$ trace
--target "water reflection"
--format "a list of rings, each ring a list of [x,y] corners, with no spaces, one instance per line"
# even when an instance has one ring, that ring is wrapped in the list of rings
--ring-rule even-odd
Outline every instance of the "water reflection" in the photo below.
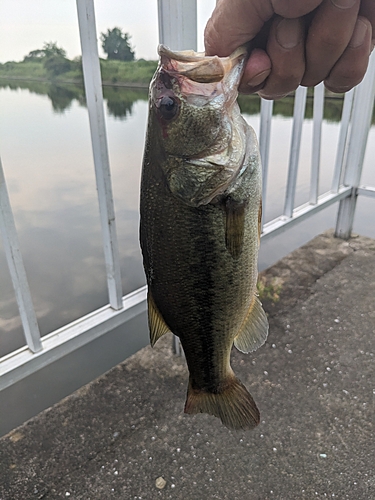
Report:
[[[0,83],[0,89],[8,89],[12,90],[27,89],[30,93],[47,96],[52,104],[53,111],[57,113],[63,113],[70,109],[73,101],[77,101],[81,106],[86,106],[84,87],[72,84],[61,84],[57,85],[46,82],[28,81],[13,81],[2,80]],[[103,89],[103,96],[107,106],[108,114],[116,118],[125,119],[132,114],[133,104],[139,100],[147,101],[149,92],[145,89],[129,89],[122,87],[105,86]]]
[[[46,82],[22,81],[10,81],[4,80],[0,82],[0,88],[8,88],[13,90],[22,89],[27,89],[32,93],[49,96],[48,97],[51,102],[53,110],[58,113],[62,113],[69,109],[74,100],[85,107],[84,87],[72,84],[61,84],[57,85]],[[133,106],[134,102],[141,100],[147,100],[148,94],[147,89],[131,89],[122,87],[106,86],[103,89],[103,95],[107,106],[108,114],[116,118],[123,119],[132,114]],[[343,100],[341,97],[334,97],[326,99],[324,107],[324,119],[328,121],[336,122],[340,121],[341,117]],[[259,113],[260,109],[260,99],[256,96],[248,96],[240,95],[238,100],[242,112],[251,115],[255,115]],[[293,116],[293,95],[274,102],[274,115],[289,117]],[[310,93],[307,100],[305,118],[312,118],[313,114],[313,108],[312,91]],[[375,121],[375,112],[373,118],[373,124]]]
[[[0,147],[22,252],[41,331],[43,335],[92,311],[108,302],[102,244],[87,112],[83,87],[74,85],[54,85],[44,82],[2,82],[0,84]],[[147,91],[104,86],[103,90],[107,113],[107,129],[124,293],[128,293],[145,284],[138,241],[139,182],[147,116]],[[293,97],[274,103],[274,119],[272,127],[268,197],[265,207],[265,219],[269,220],[280,214],[284,199],[293,111]],[[13,290],[0,239],[0,356],[25,344]],[[328,99],[325,104],[323,125],[321,193],[329,189],[332,175],[342,107],[342,99]],[[261,266],[265,267],[282,256],[281,248],[293,249],[327,227],[327,221],[310,219],[301,231],[300,225],[284,238],[290,247],[283,246],[281,239],[276,247],[271,241],[261,255]],[[302,167],[298,177],[296,203],[307,202],[310,170],[312,122],[306,119],[300,158]],[[239,102],[245,117],[258,133],[260,102],[256,96],[240,96]],[[366,215],[358,211],[357,219],[362,225],[372,214],[367,207]],[[306,117],[312,117],[312,100],[308,99]],[[366,161],[370,163],[373,154],[371,150]],[[361,227],[358,232],[372,236]]]
[[[47,82],[11,80],[2,80],[0,83],[0,89],[4,89],[8,88],[12,90],[25,89],[32,93],[47,96],[51,102],[53,111],[59,113],[63,113],[69,109],[73,101],[77,101],[81,106],[86,106],[84,91],[83,86],[72,84],[52,84]],[[103,86],[103,94],[109,115],[119,119],[125,119],[132,114],[134,103],[139,100],[145,101],[149,98],[147,89],[133,89],[117,86]],[[331,122],[340,122],[342,111],[343,100],[340,96],[332,97],[325,99],[324,110],[324,120]],[[251,116],[256,115],[260,112],[260,100],[256,95],[249,96],[240,95],[238,100],[242,112]],[[276,116],[293,117],[293,96],[289,96],[281,100],[274,102],[273,114]],[[309,90],[306,107],[305,118],[313,118],[313,92]],[[375,123],[375,110],[372,119],[372,123]]]
[[[131,115],[133,111],[133,103],[139,100],[147,101],[148,97],[148,92],[145,90],[133,90],[127,89],[125,93],[123,88],[115,87],[103,87],[103,96],[106,101],[108,113],[116,118],[126,119],[128,115]]]
[[[50,85],[48,89],[47,94],[52,104],[53,110],[58,113],[63,113],[70,108],[73,100],[76,99],[79,101],[79,99],[73,89],[69,89],[55,85]],[[83,95],[82,100],[83,102]]]
[[[87,111],[84,107],[83,89],[75,86],[64,88],[32,82],[26,88],[23,82],[0,90],[0,138],[3,163],[23,257],[41,332],[44,335],[108,303],[100,224]],[[147,91],[132,91],[126,95],[116,89],[105,89],[107,108],[107,126],[120,251],[120,260],[124,293],[128,293],[145,284],[138,242],[138,217],[140,165],[142,160],[147,112]],[[0,237],[0,356],[25,344],[16,302]]]

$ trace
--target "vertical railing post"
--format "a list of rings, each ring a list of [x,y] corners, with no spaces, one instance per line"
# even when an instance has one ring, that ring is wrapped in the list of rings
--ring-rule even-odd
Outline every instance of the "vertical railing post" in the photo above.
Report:
[[[312,152],[311,174],[310,189],[310,198],[309,200],[311,204],[316,204],[318,200],[319,190],[319,175],[320,167],[321,145],[321,139],[324,104],[324,85],[323,82],[314,88],[313,118],[313,129]]]
[[[173,50],[186,50],[188,49],[197,50],[197,0],[158,0],[159,41]]]
[[[350,91],[345,94],[340,125],[340,131],[337,149],[334,171],[331,189],[334,194],[338,192],[342,176],[347,139],[351,115],[353,103],[353,100],[355,89],[351,89]]]
[[[287,217],[292,217],[293,213],[297,178],[302,130],[305,111],[307,90],[307,87],[298,87],[295,93],[292,135],[290,153],[287,185],[284,209],[284,215]]]
[[[374,54],[372,54],[367,72],[363,80],[358,86],[355,93],[352,114],[352,121],[347,153],[345,177],[344,178],[344,185],[352,187],[352,195],[340,202],[336,226],[335,235],[343,239],[350,238],[354,218],[357,198],[357,190],[360,180],[362,171],[363,163],[371,121],[374,103],[375,91],[375,59]]]
[[[262,229],[264,218],[267,187],[269,157],[270,141],[271,129],[273,106],[274,100],[269,100],[261,99],[260,121],[259,138],[259,146],[262,165]]]
[[[197,50],[197,0],[158,0],[159,42],[167,46],[173,50]],[[174,352],[179,355],[183,353],[178,337],[173,336],[173,344]]]
[[[99,203],[105,257],[107,281],[109,294],[109,303],[113,309],[122,309],[122,290],[118,244],[117,238],[110,171],[103,103],[102,85],[98,52],[94,7],[93,0],[77,0],[77,7],[82,53],[82,61],[86,98],[89,116],[91,135]]]
[[[15,293],[25,337],[28,347],[33,352],[41,351],[42,347],[40,337],[40,333],[27,279],[25,270],[20,250],[15,224],[8,193],[1,161],[0,158],[0,231],[4,245],[5,253]]]

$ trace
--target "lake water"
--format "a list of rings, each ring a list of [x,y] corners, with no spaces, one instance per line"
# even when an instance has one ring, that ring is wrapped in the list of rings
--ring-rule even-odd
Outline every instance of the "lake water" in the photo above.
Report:
[[[46,334],[108,303],[98,206],[87,111],[82,87],[73,86],[57,87],[47,84],[30,82],[10,85],[3,83],[0,87],[0,151],[18,232],[21,249],[42,335]],[[140,174],[147,117],[147,91],[108,87],[104,89],[108,141],[120,252],[122,277],[124,293],[133,291],[145,283],[138,241],[138,214]],[[265,212],[265,221],[280,215],[283,209],[291,132],[293,99],[287,98],[275,105],[272,135],[268,189]],[[328,209],[281,235],[262,244],[260,256],[260,269],[266,268],[287,253],[334,224],[337,211],[337,206]],[[0,239],[0,356],[25,344],[14,293]],[[323,125],[321,194],[330,188],[338,138],[341,101],[333,100],[326,103],[326,118]],[[297,206],[308,200],[311,153],[312,121],[308,117],[304,126],[301,154],[301,167],[298,178],[296,201]],[[374,200],[360,198],[353,231],[375,238],[375,226],[373,220]],[[374,148],[374,127],[372,127],[365,159],[363,184],[375,185]],[[259,127],[259,101],[257,97],[240,98],[244,116],[258,133]],[[311,115],[311,102],[306,116]]]

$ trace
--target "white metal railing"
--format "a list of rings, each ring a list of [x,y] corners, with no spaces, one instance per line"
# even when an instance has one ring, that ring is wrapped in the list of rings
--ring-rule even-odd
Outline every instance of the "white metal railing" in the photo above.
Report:
[[[40,333],[28,283],[19,245],[15,224],[6,185],[2,164],[0,159],[0,230],[4,244],[5,252],[9,269],[15,292],[26,341],[31,352],[39,352],[42,348],[40,338]]]
[[[122,297],[121,278],[106,134],[93,0],[76,0],[80,33],[84,77],[100,211],[107,276],[109,304],[41,338],[23,263],[2,167],[0,161],[0,229],[20,314],[27,345],[7,355],[0,359],[0,391],[58,359],[90,342],[146,310],[146,286]],[[375,88],[375,59],[372,55],[368,71],[362,83],[353,91],[348,92],[345,97],[332,185],[329,191],[318,197],[322,122],[323,116],[324,90],[322,83],[314,89],[314,102],[311,181],[309,202],[295,208],[296,183],[299,163],[299,156],[306,101],[306,89],[302,87],[296,90],[287,186],[283,214],[263,226],[262,238],[266,238],[284,230],[334,203],[339,202],[340,207],[336,230],[338,236],[348,238],[350,234],[358,195],[375,197],[375,187],[360,186],[361,171],[370,124]],[[197,33],[197,17],[196,0],[158,0],[159,16],[159,37],[161,42],[175,49],[196,49]],[[273,102],[262,100],[259,141],[263,167],[263,201],[267,203],[267,185],[269,153],[271,135]]]
[[[334,171],[331,189],[318,197],[321,143],[321,130],[323,115],[324,90],[322,84],[314,88],[314,102],[312,156],[310,190],[310,198],[308,203],[295,207],[295,197],[302,129],[305,110],[307,93],[305,88],[299,87],[295,94],[293,125],[285,201],[283,214],[262,226],[262,239],[281,232],[285,230],[336,202],[340,202],[339,212],[335,232],[336,236],[346,239],[350,237],[358,195],[373,196],[374,188],[359,185],[362,171],[363,162],[371,121],[375,92],[375,56],[371,55],[368,70],[362,82],[354,89],[345,95]],[[261,111],[260,140],[264,185],[267,181],[269,144],[271,135],[270,114],[270,106],[265,107],[262,102]],[[266,186],[263,186],[263,194],[266,194]],[[263,204],[267,201],[265,196]]]
[[[109,298],[109,302],[113,309],[122,309],[122,289],[118,246],[112,190],[104,113],[100,66],[98,52],[94,5],[92,0],[77,0],[77,7],[82,55],[82,62],[86,99],[90,124],[92,148],[93,152],[101,221]]]

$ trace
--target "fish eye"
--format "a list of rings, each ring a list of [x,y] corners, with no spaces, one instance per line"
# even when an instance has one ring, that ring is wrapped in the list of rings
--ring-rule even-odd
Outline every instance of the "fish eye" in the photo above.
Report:
[[[170,96],[163,96],[160,101],[159,104],[159,109],[160,113],[165,120],[170,120],[176,116],[178,109],[178,101],[174,98]]]

